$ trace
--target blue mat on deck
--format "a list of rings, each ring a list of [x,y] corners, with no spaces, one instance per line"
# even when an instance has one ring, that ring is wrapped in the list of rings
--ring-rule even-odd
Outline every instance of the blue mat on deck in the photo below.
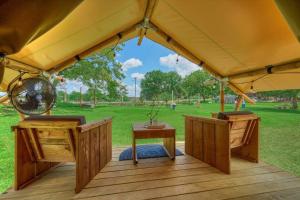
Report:
[[[140,159],[152,158],[163,157],[168,157],[168,155],[165,150],[163,146],[158,144],[152,144],[150,145],[139,145],[136,147],[137,151],[137,158]],[[120,154],[119,158],[119,161],[128,160],[132,160],[132,147],[126,149]],[[176,149],[176,156],[180,156],[184,154],[180,151],[181,150]]]

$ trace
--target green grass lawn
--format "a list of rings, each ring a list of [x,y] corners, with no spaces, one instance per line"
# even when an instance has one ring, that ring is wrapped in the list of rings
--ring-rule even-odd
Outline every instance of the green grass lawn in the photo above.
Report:
[[[253,111],[261,117],[261,136],[260,140],[261,158],[264,162],[270,163],[300,176],[300,111],[279,110],[274,107],[278,104],[269,103],[260,104],[248,106],[247,109]],[[113,144],[114,146],[131,144],[131,122],[143,122],[147,120],[146,113],[150,107],[118,106],[99,106],[93,109],[87,108],[81,108],[77,106],[60,104],[54,110],[54,114],[71,115],[84,115],[89,122],[109,116],[113,116]],[[10,126],[16,124],[19,119],[18,115],[13,111],[3,111],[0,109],[0,188],[0,192],[3,191],[12,184],[13,178],[13,164],[14,150],[13,135],[10,130]],[[167,107],[161,107],[159,115],[159,120],[167,122],[177,129],[177,140],[184,140],[184,126],[183,115],[193,115],[210,116],[210,112],[216,112],[220,109],[218,104],[203,104],[199,107],[191,105],[178,105],[175,111],[171,110]],[[228,105],[224,108],[228,111],[233,110],[233,105]],[[146,140],[141,142],[155,142]]]

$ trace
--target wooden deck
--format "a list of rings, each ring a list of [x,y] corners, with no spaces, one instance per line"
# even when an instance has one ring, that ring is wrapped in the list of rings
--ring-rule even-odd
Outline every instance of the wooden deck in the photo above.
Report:
[[[234,158],[232,160],[232,175],[227,175],[204,163],[187,155],[183,156],[178,156],[174,162],[166,158],[148,159],[140,160],[138,165],[134,166],[132,161],[117,161],[119,153],[125,148],[113,148],[113,159],[88,185],[81,193],[77,194],[74,193],[75,184],[74,165],[70,164],[62,165],[52,170],[46,175],[23,190],[17,191],[9,190],[0,196],[0,199],[44,200],[77,199],[100,200],[105,199],[109,200],[114,199],[122,200],[127,199],[191,199],[239,199],[243,200],[264,199],[300,199],[300,177],[294,176],[275,167],[262,162],[258,164],[252,163]],[[177,148],[183,149],[183,143],[177,143]]]

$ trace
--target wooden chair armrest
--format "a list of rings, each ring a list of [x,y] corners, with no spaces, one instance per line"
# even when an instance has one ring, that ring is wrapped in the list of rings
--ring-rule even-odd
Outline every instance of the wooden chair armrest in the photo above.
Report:
[[[80,132],[85,132],[97,127],[101,126],[102,125],[112,121],[112,117],[109,117],[96,121],[82,125],[78,126],[77,129]]]
[[[198,116],[184,115],[184,117],[189,118],[195,120],[203,121],[207,123],[216,124],[227,124],[228,122],[227,120],[223,120],[215,118],[203,117]]]

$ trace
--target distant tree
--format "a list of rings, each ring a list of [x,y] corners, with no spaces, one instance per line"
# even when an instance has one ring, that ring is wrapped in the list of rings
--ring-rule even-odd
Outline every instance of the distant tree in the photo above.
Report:
[[[286,101],[290,101],[291,105],[292,105],[292,109],[297,109],[298,107],[298,99],[300,95],[300,90],[296,90],[298,89],[294,90],[284,90],[272,91],[260,92],[256,95],[261,98],[271,97],[276,99],[280,101],[282,100]]]
[[[172,90],[173,92],[174,98],[180,97],[181,96],[183,92],[182,85],[182,78],[175,72],[163,72],[158,70],[154,70],[145,74],[145,78],[141,81],[141,94],[142,98],[149,100],[158,99],[166,101],[166,103],[170,100],[172,95]]]
[[[160,99],[164,101],[165,101],[165,105],[167,105],[169,100],[172,98],[171,93],[169,92],[164,92],[160,94]]]
[[[64,91],[58,90],[57,93],[57,102],[64,102],[64,95],[65,97]]]
[[[145,74],[145,78],[141,81],[141,95],[143,99],[151,100],[156,99],[164,92],[165,78],[164,74],[162,71],[158,70],[153,70],[155,71],[148,72]]]
[[[183,93],[182,83],[182,79],[180,75],[176,72],[168,72],[164,74],[165,79],[164,84],[164,88],[163,90],[171,96],[172,90],[173,92],[174,98],[176,98],[180,97]]]
[[[183,81],[183,86],[187,94],[188,98],[192,97],[193,96],[201,96],[204,102],[205,101],[208,97],[216,95],[218,92],[218,87],[211,85],[206,84],[207,80],[211,79],[212,78],[210,74],[203,70],[198,70],[185,77],[185,78]]]
[[[80,92],[73,91],[68,95],[69,101],[80,101]]]
[[[101,52],[93,54],[93,55],[86,59],[84,59],[74,64],[72,67],[68,68],[60,73],[63,77],[73,80],[77,80],[81,82],[85,85],[91,90],[94,90],[93,94],[94,104],[96,97],[96,93],[100,93],[111,98],[117,98],[121,96],[120,88],[125,87],[121,84],[121,80],[125,77],[121,68],[121,63],[115,59],[115,54],[121,50],[122,46],[118,45],[114,50],[110,49],[110,48],[102,50]]]

